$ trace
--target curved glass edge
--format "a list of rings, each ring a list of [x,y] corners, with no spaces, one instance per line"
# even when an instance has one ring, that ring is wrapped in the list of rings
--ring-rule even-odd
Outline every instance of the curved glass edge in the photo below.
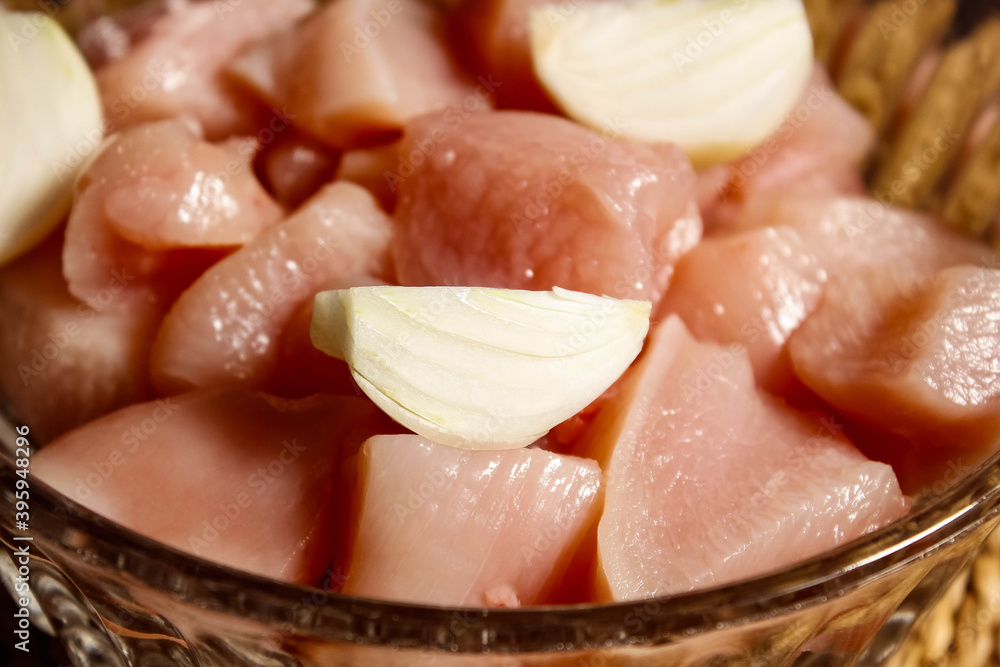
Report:
[[[414,646],[464,652],[510,651],[511,646],[524,653],[559,650],[568,643],[578,649],[649,646],[675,642],[693,635],[799,611],[842,596],[897,571],[971,532],[1000,513],[1000,452],[944,494],[883,529],[800,564],[736,584],[674,596],[617,603],[525,608],[514,610],[426,606],[362,598],[272,580],[213,563],[162,544],[111,521],[74,502],[37,479],[32,479],[32,532],[42,548],[46,543],[90,567],[112,570],[183,603],[269,625],[282,632],[297,633],[342,643]],[[15,465],[11,457],[15,432],[7,417],[0,412],[0,495],[6,508],[14,507]],[[446,629],[458,622],[476,632],[463,632],[463,643],[444,633],[435,646],[426,646],[426,629],[430,623]],[[5,512],[0,521],[4,533],[12,534],[11,512]]]
[[[557,627],[586,628],[587,643],[577,643],[577,649],[658,645],[723,627],[741,625],[818,605],[887,577],[975,531],[1000,513],[1000,452],[945,493],[886,528],[790,568],[733,585],[681,595],[625,603],[505,610],[409,605],[348,596],[317,589],[278,582],[209,562],[159,543],[96,514],[65,497],[36,478],[31,481],[33,514],[32,533],[92,567],[120,570],[121,574],[184,603],[332,641],[360,644],[373,643],[357,630],[364,622],[391,617],[390,643],[428,648],[423,636],[407,633],[410,628],[434,623],[447,627],[458,619],[492,641],[458,646],[442,643],[437,648],[467,652],[499,651],[511,628],[545,628],[548,636]],[[0,405],[0,498],[5,509],[14,506],[13,428]],[[98,0],[84,18],[57,13],[71,30],[93,17],[143,0]],[[535,642],[518,642],[519,653],[559,650],[565,639],[555,636]],[[15,8],[36,8],[32,0],[0,0],[0,4]],[[6,541],[11,531],[9,511],[0,516],[0,533]],[[969,24],[978,22],[984,2],[963,4],[977,9]],[[308,614],[299,613],[303,600],[317,601],[308,603]]]

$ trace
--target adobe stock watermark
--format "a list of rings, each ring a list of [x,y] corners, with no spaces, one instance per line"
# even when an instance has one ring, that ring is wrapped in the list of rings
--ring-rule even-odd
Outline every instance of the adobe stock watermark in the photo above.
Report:
[[[460,128],[472,114],[492,109],[491,95],[503,84],[490,76],[479,76],[476,89],[460,101],[445,108],[441,117],[444,127],[435,127],[429,134],[413,144],[405,155],[400,152],[396,171],[384,171],[383,176],[390,192],[396,193],[400,184],[411,176],[433,156],[441,145],[446,142],[449,136]]]
[[[261,303],[260,307],[249,314],[232,333],[232,339],[246,341],[260,333],[265,323],[272,320],[277,312],[279,318],[283,317],[299,305],[298,301],[289,302],[289,295],[298,293],[307,283],[310,277],[334,259],[339,247],[339,241],[334,237],[327,236],[316,239],[312,252],[300,261],[285,266],[285,270],[280,277],[280,283],[273,286]]]
[[[43,29],[47,29],[48,22],[58,13],[64,3],[56,0],[38,0],[36,4],[37,8],[34,12],[20,14],[26,19],[19,33],[8,32],[8,43],[15,54],[19,52],[21,47],[37,37]]]
[[[115,448],[102,458],[91,462],[90,470],[81,472],[75,479],[74,496],[77,501],[84,501],[90,498],[94,492],[103,486],[127,460],[128,455],[136,452],[158,429],[168,419],[181,408],[169,398],[156,399],[155,406],[148,416],[132,424],[120,437],[120,442],[124,448]]]
[[[20,641],[15,643],[15,648],[26,653],[30,652],[31,612],[31,559],[30,548],[34,537],[29,534],[31,521],[29,504],[30,490],[31,444],[27,438],[29,431],[29,426],[20,426],[15,429],[18,435],[15,441],[16,448],[14,452],[15,482],[14,525],[19,533],[12,536],[12,541],[18,544],[10,555],[12,563],[16,568],[17,576],[12,583],[15,604],[17,608],[13,615],[15,627],[14,633]]]
[[[719,381],[726,381],[726,373],[738,363],[746,363],[748,359],[746,348],[740,342],[734,342],[724,347],[719,346],[713,351],[711,360],[707,363],[700,364],[695,374],[681,388],[682,398],[686,401],[692,401],[699,398]]]
[[[585,319],[579,322],[575,323],[564,340],[560,340],[556,348],[557,353],[565,358],[579,353],[585,349],[590,341],[606,326],[609,318],[613,315],[622,315],[623,307],[620,301],[606,298],[600,301],[598,309]]]
[[[904,27],[918,12],[919,10],[927,4],[928,0],[906,0],[905,2],[896,4],[893,10],[887,18],[880,18],[877,24],[877,26],[884,40],[889,38],[888,37]]]
[[[422,480],[407,491],[405,502],[396,502],[393,507],[393,511],[400,523],[404,522],[411,516],[424,507],[426,503],[445,490],[451,480],[444,470],[433,470],[425,472]]]
[[[762,143],[757,146],[746,155],[733,164],[730,177],[720,188],[720,198],[725,200],[738,199],[737,194],[785,144],[801,128],[831,101],[836,96],[834,89],[827,87],[811,87],[803,99],[786,115],[778,129]]]
[[[308,448],[298,443],[297,438],[283,440],[277,455],[267,463],[258,467],[246,480],[247,490],[240,490],[227,500],[219,503],[211,511],[215,513],[202,521],[199,534],[189,536],[188,545],[192,552],[200,556],[232,526],[237,522],[247,509],[253,505],[255,498],[261,497]]]
[[[626,127],[625,120],[616,116],[600,134],[595,134],[589,141],[578,146],[564,159],[570,166],[562,166],[557,174],[545,180],[535,195],[528,200],[522,210],[511,214],[510,221],[517,233],[523,233],[545,214],[564,192],[566,188],[576,181],[581,173],[585,172],[597,158],[604,154],[612,143],[621,137]]]
[[[648,599],[644,601],[635,601],[633,607],[625,615],[623,619],[624,632],[631,642],[641,643],[646,634],[647,629],[651,621],[664,612],[664,604],[655,599]],[[575,667],[611,667],[619,664],[624,657],[620,647],[610,646],[605,646],[591,650],[587,654],[576,659]]]
[[[533,561],[554,548],[561,548],[565,546],[565,538],[572,529],[574,525],[572,514],[564,509],[560,509],[548,524],[535,530],[530,541],[521,545],[521,556],[525,566],[530,567]]]
[[[110,306],[136,276],[130,273],[126,266],[111,271],[111,278],[103,289],[77,306],[76,311],[77,317],[66,322],[61,330],[49,331],[46,342],[30,351],[28,360],[17,365],[17,370],[24,386],[28,386],[33,379],[43,375],[54,361],[61,356],[75,338],[85,331],[85,327]]]
[[[373,43],[378,37],[403,10],[403,0],[389,0],[384,7],[371,9],[368,13],[367,19],[362,25],[353,27],[353,39],[349,42],[343,40],[338,44],[345,62],[350,63],[355,56],[359,55]]]
[[[211,172],[203,172],[199,174],[200,181],[197,188],[192,188],[182,197],[176,216],[181,219],[195,219],[208,202],[223,201],[226,191],[235,179],[252,169],[251,165],[254,157],[262,148],[270,144],[290,127],[295,114],[290,114],[286,107],[281,110],[272,107],[270,118],[266,125],[260,128],[255,136],[229,139],[229,145],[235,144],[236,157],[229,159],[221,169]]]
[[[733,24],[737,21],[739,13],[746,10],[750,5],[750,0],[733,0],[730,7],[720,10],[717,17],[702,20],[703,29],[688,39],[686,46],[681,50],[673,52],[672,59],[678,72],[682,72],[689,66],[695,64],[698,59],[702,57],[707,49],[726,31],[727,27]]]
[[[550,3],[545,3],[544,10],[541,15],[550,26],[556,26],[568,20],[579,8],[585,4],[589,4],[589,0],[554,0]]]
[[[725,543],[728,536],[727,531],[733,530],[736,525],[748,525],[753,523],[756,512],[760,512],[770,503],[776,499],[783,488],[792,482],[797,474],[808,467],[815,457],[831,447],[838,440],[844,438],[844,424],[839,423],[833,415],[824,415],[818,421],[817,429],[801,446],[790,449],[786,454],[781,466],[771,471],[765,479],[753,479],[750,485],[752,489],[746,502],[734,507],[719,520],[714,522],[707,532],[706,539],[714,543]]]
[[[924,351],[936,344],[942,342],[937,335],[952,324],[955,313],[966,306],[962,300],[964,289],[949,292],[944,302],[929,316],[912,323],[902,335],[896,338],[881,360],[886,371],[893,375],[899,374]],[[896,299],[900,304],[897,308],[905,311],[917,294],[904,294],[902,301]]]

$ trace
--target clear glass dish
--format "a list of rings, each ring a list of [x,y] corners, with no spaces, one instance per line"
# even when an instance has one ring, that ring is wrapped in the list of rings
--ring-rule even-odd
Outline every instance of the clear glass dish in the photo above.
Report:
[[[429,607],[350,597],[325,590],[285,584],[230,569],[172,549],[98,516],[30,477],[30,589],[35,630],[57,635],[76,665],[152,667],[169,665],[210,667],[363,666],[603,667],[607,665],[780,666],[880,665],[892,655],[960,571],[969,564],[1000,519],[1000,453],[939,495],[918,502],[906,519],[836,550],[776,573],[716,589],[640,602],[508,610]],[[0,580],[12,592],[19,576],[13,552],[24,544],[15,524],[16,485],[15,428],[0,408]],[[89,18],[98,7],[123,3],[69,3]],[[330,572],[331,581],[344,573]]]
[[[30,589],[44,620],[78,665],[138,666],[292,666],[451,665],[601,667],[605,665],[878,665],[895,651],[924,611],[930,608],[1000,520],[1000,456],[995,456],[944,494],[917,505],[905,520],[825,555],[770,575],[713,590],[630,603],[504,610],[425,607],[358,598],[272,581],[217,565],[177,551],[106,520],[31,478]],[[17,468],[11,454],[16,435],[10,422],[0,419],[0,505],[1,577],[11,590],[18,571],[9,555],[24,542],[15,541],[14,509]]]

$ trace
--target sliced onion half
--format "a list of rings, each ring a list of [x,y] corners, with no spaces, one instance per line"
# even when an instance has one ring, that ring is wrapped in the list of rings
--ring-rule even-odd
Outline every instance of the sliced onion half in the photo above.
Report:
[[[533,63],[540,82],[569,116],[588,126],[638,140],[675,142],[687,151],[697,165],[704,166],[733,159],[769,137],[803,93],[813,65],[812,38],[802,0],[628,0],[624,2],[552,4],[532,11],[530,27]]]
[[[547,292],[461,287],[413,287],[373,286],[319,293],[316,297],[311,332],[314,345],[322,351],[347,361],[358,385],[390,417],[420,435],[443,444],[470,449],[507,449],[528,445],[599,397],[625,370],[640,351],[649,326],[650,302],[621,300],[559,289]]]
[[[70,38],[53,19],[39,12],[9,12],[0,7],[0,264],[6,263],[42,240],[61,220],[69,205],[75,176],[91,154],[99,147],[102,136],[102,109],[96,82],[88,66]]]

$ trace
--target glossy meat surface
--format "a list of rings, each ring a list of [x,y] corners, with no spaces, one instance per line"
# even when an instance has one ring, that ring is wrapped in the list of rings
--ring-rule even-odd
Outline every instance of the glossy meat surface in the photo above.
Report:
[[[401,285],[477,285],[546,291],[554,286],[608,296],[659,301],[669,281],[675,261],[700,240],[701,222],[692,199],[694,176],[689,160],[673,145],[646,146],[602,136],[561,118],[526,112],[492,112],[461,118],[446,113],[423,116],[407,126],[400,154],[407,169],[400,168],[393,252]]]
[[[432,443],[413,435],[375,437],[363,446],[359,531],[353,560],[344,589],[346,593],[430,604],[513,607],[551,602],[550,597],[582,538],[600,512],[601,472],[595,462],[532,449],[497,451],[466,451]]]
[[[611,600],[624,600],[672,594],[736,581],[786,566],[845,543],[904,515],[908,505],[889,466],[869,461],[838,433],[821,420],[797,413],[754,388],[750,365],[742,349],[695,342],[677,317],[662,323],[625,387],[595,421],[590,449],[604,463],[608,481],[605,509],[598,531],[599,575]]]

